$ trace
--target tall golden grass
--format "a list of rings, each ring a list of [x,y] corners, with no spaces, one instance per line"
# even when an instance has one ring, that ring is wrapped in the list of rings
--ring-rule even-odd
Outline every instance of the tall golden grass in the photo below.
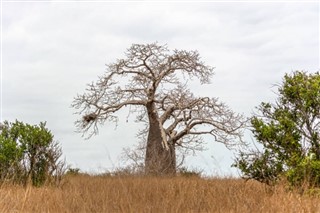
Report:
[[[320,212],[320,198],[314,196],[300,195],[299,193],[287,191],[284,187],[280,186],[269,188],[255,181],[245,181],[240,179],[224,178],[202,179],[193,177],[189,178],[183,177],[164,178],[148,177],[108,177],[98,176],[79,175],[67,177],[61,187],[52,187],[48,186],[37,188],[29,186],[25,188],[20,186],[4,184],[0,187],[0,212],[60,212],[70,212],[74,213],[89,212],[184,212],[282,212]]]

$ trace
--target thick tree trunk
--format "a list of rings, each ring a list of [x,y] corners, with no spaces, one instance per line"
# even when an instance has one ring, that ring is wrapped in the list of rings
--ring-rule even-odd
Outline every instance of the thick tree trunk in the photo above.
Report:
[[[149,121],[149,131],[147,141],[146,153],[145,164],[145,171],[147,175],[174,175],[176,171],[176,161],[175,148],[174,144],[169,144],[167,149],[163,144],[163,139],[161,133],[160,125],[158,116],[156,112],[153,103],[147,106]]]

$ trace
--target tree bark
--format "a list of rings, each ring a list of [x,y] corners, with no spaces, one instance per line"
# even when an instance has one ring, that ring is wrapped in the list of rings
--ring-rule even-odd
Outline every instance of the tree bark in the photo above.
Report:
[[[149,103],[147,107],[149,122],[149,130],[148,134],[146,151],[145,166],[145,173],[148,175],[174,175],[176,171],[176,161],[175,144],[169,144],[167,149],[163,144],[163,140],[160,127],[159,118],[156,112],[155,108],[154,103]]]

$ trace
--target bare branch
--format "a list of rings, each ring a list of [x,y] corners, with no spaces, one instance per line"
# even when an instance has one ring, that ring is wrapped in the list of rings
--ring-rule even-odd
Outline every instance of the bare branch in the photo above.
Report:
[[[72,105],[81,117],[76,123],[78,130],[84,134],[89,133],[89,137],[98,133],[98,126],[103,124],[107,121],[117,123],[118,119],[117,112],[124,107],[129,106],[129,114],[135,114],[137,122],[142,122],[146,124],[147,131],[142,131],[147,140],[146,162],[156,165],[160,158],[164,160],[170,159],[175,162],[175,146],[191,150],[201,149],[203,142],[202,135],[210,135],[217,141],[229,146],[236,144],[242,137],[241,129],[246,125],[243,117],[233,112],[226,106],[214,98],[202,97],[196,97],[187,88],[188,80],[195,78],[199,80],[201,84],[210,83],[214,68],[206,65],[201,59],[197,51],[174,50],[170,52],[166,45],[161,46],[156,43],[146,45],[134,44],[125,53],[126,58],[118,60],[114,63],[108,64],[105,74],[101,76],[97,82],[89,84],[85,93],[76,97]],[[170,163],[159,170],[165,170],[176,163]]]

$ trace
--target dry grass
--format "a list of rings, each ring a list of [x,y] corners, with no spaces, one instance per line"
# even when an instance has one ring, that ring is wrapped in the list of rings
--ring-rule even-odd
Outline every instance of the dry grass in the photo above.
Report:
[[[0,212],[72,212],[76,213],[85,212],[242,212],[320,212],[320,204],[318,197],[302,196],[297,193],[287,192],[283,187],[267,188],[263,185],[259,183],[251,181],[246,182],[238,179],[213,179],[207,180],[196,178],[186,178],[180,177],[172,178],[122,177],[93,177],[81,175],[68,177],[62,187],[46,187],[38,188],[30,187],[24,188],[20,186],[4,185],[0,187]]]

